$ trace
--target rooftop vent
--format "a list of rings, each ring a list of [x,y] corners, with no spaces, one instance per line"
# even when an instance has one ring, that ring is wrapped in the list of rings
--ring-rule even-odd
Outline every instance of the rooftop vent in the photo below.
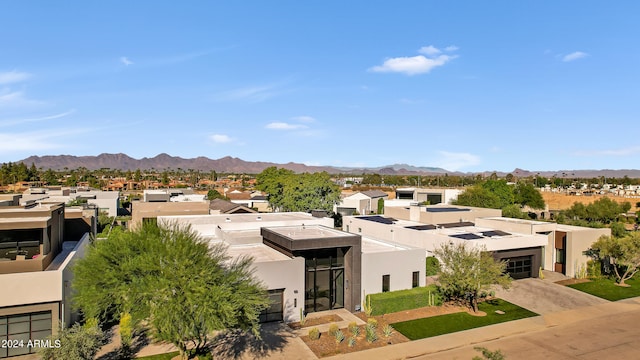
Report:
[[[231,219],[227,217],[225,220],[225,222],[231,222]]]
[[[257,221],[261,221],[262,219],[261,215],[260,217],[259,215],[256,219]]]

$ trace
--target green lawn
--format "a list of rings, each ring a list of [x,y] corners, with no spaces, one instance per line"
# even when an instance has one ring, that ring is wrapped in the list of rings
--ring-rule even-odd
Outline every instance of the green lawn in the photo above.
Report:
[[[153,360],[169,360],[178,355],[179,355],[179,352],[173,352],[169,353],[154,355],[136,358],[136,359]]]
[[[624,282],[631,287],[625,287],[617,286],[614,280],[605,278],[601,279],[597,279],[590,282],[568,285],[570,287],[590,294],[610,301],[615,301],[628,298],[640,296],[640,280],[636,279],[639,277],[635,277]]]
[[[537,314],[500,299],[496,299],[479,304],[479,310],[487,313],[487,315],[481,317],[470,315],[465,312],[437,316],[397,323],[393,324],[393,327],[408,338],[414,340],[485,326],[530,317],[537,316]],[[496,310],[502,310],[506,314],[500,315],[495,313]]]

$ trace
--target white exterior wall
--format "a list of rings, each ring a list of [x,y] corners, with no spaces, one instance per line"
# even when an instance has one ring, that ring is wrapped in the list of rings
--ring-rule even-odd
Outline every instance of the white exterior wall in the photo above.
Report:
[[[259,262],[254,263],[255,270],[254,274],[258,279],[262,281],[269,290],[284,289],[283,302],[284,310],[283,314],[284,322],[296,322],[300,320],[300,308],[304,309],[305,283],[305,260],[301,257],[296,257],[290,260]]]
[[[457,189],[445,189],[444,192],[443,199],[443,203],[447,204],[451,204],[456,200],[457,200],[459,194],[463,192],[463,190]]]
[[[372,294],[382,292],[382,275],[390,275],[390,291],[403,290],[412,288],[412,275],[414,271],[420,271],[419,282],[419,286],[425,286],[426,281],[425,272],[426,253],[424,249],[410,249],[406,250],[368,253],[362,253],[361,288],[364,294]]]
[[[95,199],[89,199],[86,203],[96,205],[100,209],[108,209],[108,216],[113,217],[117,217],[117,212],[119,200],[118,198],[99,198]]]

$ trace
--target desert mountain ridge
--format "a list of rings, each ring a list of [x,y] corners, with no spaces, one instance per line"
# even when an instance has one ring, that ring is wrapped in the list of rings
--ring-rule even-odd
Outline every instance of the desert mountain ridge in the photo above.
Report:
[[[396,164],[379,167],[357,167],[314,166],[291,162],[283,164],[271,162],[254,161],[246,161],[239,158],[228,156],[217,159],[212,159],[202,156],[194,158],[184,158],[163,153],[159,154],[154,157],[133,158],[123,153],[110,154],[104,153],[96,156],[51,155],[41,156],[31,156],[25,159],[17,161],[29,166],[34,163],[37,168],[61,170],[65,168],[72,169],[83,167],[92,170],[104,168],[124,170],[154,169],[159,171],[173,169],[208,171],[214,170],[220,173],[244,173],[253,174],[258,173],[269,167],[274,166],[288,169],[298,173],[307,172],[320,172],[324,171],[334,174],[340,173],[357,175],[365,173],[375,173],[383,175],[470,175],[480,174],[484,176],[488,176],[495,172],[500,177],[504,177],[509,172],[487,171],[470,173],[449,171],[438,167],[422,167],[405,164]],[[510,172],[517,177],[525,177],[536,176],[566,178],[589,178],[612,177],[621,178],[625,176],[632,178],[640,178],[640,170],[634,169],[566,170],[546,170],[536,171],[517,168]]]

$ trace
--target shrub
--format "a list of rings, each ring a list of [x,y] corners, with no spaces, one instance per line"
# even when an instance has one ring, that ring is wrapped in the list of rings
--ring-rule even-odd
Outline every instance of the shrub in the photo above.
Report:
[[[348,329],[350,333],[354,335],[358,335],[359,333],[359,328],[356,322],[350,322],[348,325]]]
[[[429,306],[437,306],[442,304],[442,298],[434,284],[426,287],[419,287],[411,289],[388,292],[369,295],[372,311],[372,315],[379,315]],[[432,295],[428,295],[431,291]]]
[[[329,326],[328,334],[331,336],[335,336],[336,332],[339,331],[339,328],[337,324],[333,323]]]
[[[354,347],[356,344],[357,340],[355,335],[351,337],[350,337],[348,341],[348,347]]]
[[[337,344],[339,344],[345,339],[345,335],[344,334],[341,330],[337,330],[334,334],[335,339]]]
[[[587,276],[592,279],[597,279],[602,277],[601,262],[600,260],[591,260],[587,261]]]
[[[320,337],[320,332],[318,328],[317,327],[313,327],[315,328],[310,329],[308,333],[309,338],[312,340],[318,340]]]
[[[376,329],[378,325],[378,321],[374,318],[371,318],[367,319],[367,326],[369,326],[373,328],[374,329]]]
[[[388,324],[384,326],[382,330],[385,337],[390,337],[392,334],[394,329],[393,328],[391,325]]]
[[[373,327],[368,324],[365,328],[366,334],[366,341],[370,343],[371,343],[375,342],[378,338],[374,327]]]
[[[426,276],[432,276],[437,275],[440,270],[440,265],[438,259],[434,257],[427,257],[426,260]]]

